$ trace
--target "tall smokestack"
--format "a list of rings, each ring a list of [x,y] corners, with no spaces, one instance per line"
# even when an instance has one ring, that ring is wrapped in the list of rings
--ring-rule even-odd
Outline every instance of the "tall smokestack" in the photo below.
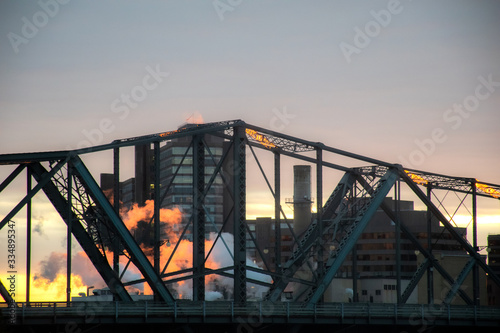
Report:
[[[297,235],[301,235],[310,225],[312,216],[311,209],[311,167],[308,165],[294,165],[294,195],[293,199],[294,211],[294,231]]]

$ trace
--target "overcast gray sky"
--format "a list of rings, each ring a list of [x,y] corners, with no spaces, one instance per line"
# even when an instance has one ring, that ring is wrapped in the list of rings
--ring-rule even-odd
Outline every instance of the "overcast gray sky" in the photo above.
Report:
[[[1,153],[62,149],[86,143],[89,135],[95,142],[105,143],[120,138],[174,129],[194,112],[200,113],[206,122],[239,118],[262,127],[271,128],[276,111],[294,116],[278,126],[282,132],[384,160],[406,164],[421,169],[500,183],[498,168],[500,161],[500,67],[500,2],[496,1],[236,1],[93,1],[43,0],[38,1],[1,1],[0,6],[0,149]],[[141,86],[149,70],[160,72],[160,81],[147,81],[150,91]],[[483,77],[491,86],[479,88],[480,98],[474,97]],[[469,110],[453,110],[454,104],[463,104],[467,100]],[[101,138],[96,132],[105,118]],[[123,95],[130,95],[127,105]]]
[[[116,139],[172,130],[194,114],[201,114],[205,122],[234,119],[242,119],[249,123],[386,161],[424,170],[500,183],[500,61],[500,2],[483,0],[413,1],[409,0],[357,1],[251,1],[245,0],[171,1],[99,1],[57,0],[23,1],[0,1],[0,153],[54,150],[111,142]]]

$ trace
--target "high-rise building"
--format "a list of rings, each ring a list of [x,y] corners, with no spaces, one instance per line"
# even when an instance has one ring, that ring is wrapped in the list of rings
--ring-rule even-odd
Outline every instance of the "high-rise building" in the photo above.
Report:
[[[135,202],[135,178],[131,178],[119,183],[119,199],[121,203],[121,207],[130,208],[131,204]],[[101,173],[100,176],[100,186],[104,193],[109,199],[113,198],[114,182],[114,175],[107,173]]]
[[[275,269],[277,261],[276,253],[275,228],[275,220],[269,217],[259,217],[254,220],[246,220],[247,223],[250,231],[251,231],[258,246],[261,250],[265,261],[271,270]],[[286,222],[282,221],[280,230],[281,238],[281,245],[280,249],[281,255],[281,266],[291,257],[294,247],[294,241],[292,233]],[[247,236],[247,253],[249,257],[259,260],[260,256],[254,242],[249,234]]]
[[[161,194],[164,199],[161,204],[161,208],[170,208],[177,207],[182,211],[185,222],[190,218],[193,212],[193,149],[191,143],[191,138],[183,138],[173,139],[160,148],[160,174]],[[223,206],[224,202],[223,195],[223,191],[224,185],[220,174],[217,174],[204,199],[204,207],[207,232],[215,232],[221,229],[223,224]],[[223,155],[223,138],[210,135],[205,135],[204,140],[205,144],[204,161],[205,177],[204,181],[206,186],[209,182],[217,164]],[[191,124],[187,124],[183,126],[194,126]]]
[[[188,222],[193,212],[193,149],[190,137],[182,137],[168,141],[160,146],[160,190],[161,208],[179,208],[182,213],[184,223]],[[135,146],[135,176],[120,183],[120,200],[123,207],[130,208],[135,202],[140,206],[145,204],[147,200],[154,200],[154,184],[155,174],[154,151],[152,144]],[[229,199],[224,194],[222,177],[218,173],[210,187],[204,199],[204,206],[207,233],[220,231],[224,223],[224,209],[224,201]],[[225,147],[223,138],[210,135],[204,135],[203,140],[205,145],[204,160],[204,177],[205,187],[209,183],[216,166],[223,155]],[[114,183],[112,174],[101,174],[101,188],[110,195],[112,192]],[[184,124],[180,128],[195,126],[195,124]],[[231,230],[227,228],[231,223],[226,223],[226,230]]]
[[[154,165],[154,157],[153,150],[149,144],[145,145],[139,145],[134,147],[135,161],[134,195],[134,202],[141,206],[144,205],[147,200],[153,199],[154,193],[154,178],[155,174]]]

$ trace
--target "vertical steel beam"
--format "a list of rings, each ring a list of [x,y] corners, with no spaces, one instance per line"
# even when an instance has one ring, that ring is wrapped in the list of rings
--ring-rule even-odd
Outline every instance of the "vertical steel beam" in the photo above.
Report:
[[[119,215],[120,203],[120,183],[119,178],[120,180],[119,172],[120,152],[118,147],[113,148],[113,180],[114,178],[113,185],[113,206],[116,214]],[[119,239],[115,236],[113,242],[113,269],[119,276],[119,266],[120,244]]]
[[[26,302],[29,303],[30,301],[30,294],[31,272],[31,248],[32,226],[32,204],[31,199],[27,203],[27,232],[26,267]],[[31,192],[32,186],[32,177],[31,172],[29,168],[27,168],[27,193]]]
[[[357,283],[357,273],[358,275],[357,268],[357,245],[354,245],[352,251],[352,283],[353,295],[352,299],[353,303],[358,301],[358,297],[357,292],[358,292]]]
[[[429,260],[429,263],[427,267],[427,292],[428,304],[434,304],[434,293],[433,270],[433,260]],[[432,255],[432,215],[428,206],[427,208],[427,250],[430,255]],[[432,195],[432,186],[429,184],[427,188],[427,197],[429,201],[431,201]]]
[[[277,150],[274,153],[274,189],[275,195],[274,200],[275,210],[274,215],[275,213],[275,271],[280,274],[282,270],[281,261],[281,223],[280,219],[281,215],[281,198],[280,169],[280,154]]]
[[[359,301],[358,292],[358,281],[357,260],[357,244],[353,246],[352,254],[353,256],[353,266],[352,270],[353,272],[352,276],[353,280],[353,302],[357,302]],[[350,193],[350,199],[349,199],[352,204],[353,208],[354,206],[354,201],[357,196],[357,188],[354,183],[354,185],[351,192]],[[354,208],[351,209],[354,211]]]
[[[324,269],[323,258],[324,254],[323,249],[323,221],[322,219],[323,203],[322,193],[323,189],[323,173],[322,164],[323,160],[322,155],[322,149],[317,147],[316,152],[316,212],[317,210],[316,217],[318,225],[318,231],[319,235],[318,240],[318,248],[317,252],[318,256],[318,266],[317,273],[320,278],[324,273]]]
[[[161,224],[160,217],[160,158],[160,144],[157,140],[154,144],[154,208],[154,238],[153,242],[154,260],[154,269],[159,276],[161,270],[160,265],[160,222]]]
[[[233,171],[234,215],[234,279],[234,301],[237,303],[246,303],[246,230],[245,225],[246,221],[246,209],[245,205],[246,199],[246,159],[245,138],[246,140],[245,128],[241,127],[234,127],[233,136]]]
[[[395,191],[395,207],[396,218],[395,222],[396,244],[396,281],[397,279],[396,288],[397,304],[401,304],[401,299],[402,301],[401,294],[401,237],[400,204],[400,180],[398,179],[395,183],[394,189]]]
[[[66,269],[67,273],[67,277],[66,296],[66,300],[69,306],[71,299],[71,287],[72,253],[71,249],[72,231],[73,217],[72,219],[73,214],[72,207],[72,197],[73,181],[72,168],[68,163],[67,168],[67,201],[68,203],[67,210],[68,208],[67,215],[67,265]]]
[[[193,282],[193,301],[201,301],[205,299],[205,243],[205,211],[203,207],[205,182],[205,147],[203,143],[203,136],[197,135],[193,137],[193,161],[192,168],[193,180],[192,184],[193,198],[193,208],[192,212],[193,216],[193,275],[195,275]]]
[[[477,189],[475,180],[471,181],[472,193],[472,212],[473,234],[473,247],[476,252],[480,251],[479,250],[477,242]],[[479,276],[478,265],[475,263],[472,269],[473,271],[473,297],[474,305],[480,305],[479,282]]]

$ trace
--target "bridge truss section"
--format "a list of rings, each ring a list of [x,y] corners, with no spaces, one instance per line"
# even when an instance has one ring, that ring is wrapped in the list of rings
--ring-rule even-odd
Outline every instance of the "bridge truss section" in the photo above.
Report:
[[[271,301],[280,301],[285,290],[291,283],[298,287],[292,301],[303,303],[306,308],[312,308],[323,301],[324,293],[349,255],[355,258],[356,244],[363,231],[377,210],[383,210],[395,223],[396,235],[404,234],[425,258],[414,274],[407,287],[402,291],[399,258],[397,270],[397,285],[398,303],[405,303],[424,275],[431,284],[434,268],[450,285],[450,290],[442,301],[449,304],[457,293],[467,304],[477,304],[479,290],[478,269],[483,269],[500,287],[500,280],[483,261],[478,250],[476,233],[472,245],[458,233],[455,227],[431,198],[432,191],[441,190],[452,191],[472,196],[474,206],[478,196],[500,199],[500,186],[471,179],[446,176],[405,168],[400,165],[386,162],[245,123],[241,119],[189,126],[171,131],[114,141],[109,144],[69,151],[0,155],[0,165],[17,165],[0,185],[0,193],[22,173],[26,172],[29,185],[33,178],[36,182],[35,187],[29,186],[26,194],[0,221],[0,230],[24,207],[30,206],[32,197],[42,190],[67,226],[68,234],[74,236],[118,301],[131,301],[127,286],[146,282],[154,293],[155,299],[172,305],[176,300],[166,286],[175,282],[191,280],[193,301],[205,301],[206,277],[213,274],[233,278],[233,302],[244,303],[248,300],[247,289],[249,282],[269,287],[264,299]],[[192,180],[191,184],[193,209],[179,239],[191,234],[193,244],[192,267],[176,272],[165,273],[178,247],[178,243],[164,266],[160,266],[160,207],[182,164],[175,170],[171,182],[165,188],[161,188],[159,173],[154,174],[154,212],[151,222],[154,236],[152,261],[138,245],[120,217],[119,200],[109,201],[84,163],[82,157],[95,152],[109,151],[113,152],[114,198],[119,198],[120,150],[124,148],[145,145],[153,146],[155,168],[159,171],[160,155],[160,144],[180,138],[188,140],[192,153]],[[432,248],[426,247],[414,236],[399,213],[398,204],[402,183],[427,206],[428,216],[439,220],[470,257],[458,276],[452,276],[441,266],[432,253]],[[316,215],[304,233],[296,234],[287,218],[282,206],[281,189],[281,166],[282,156],[307,163],[315,167]],[[272,269],[246,221],[247,191],[247,161],[249,157],[255,160],[273,198],[276,263]],[[212,222],[207,214],[207,196],[217,177],[221,178],[232,203],[229,212],[223,217],[222,226],[229,226],[234,238],[233,248],[224,243],[233,261],[231,265],[214,269],[207,268],[207,259],[214,248],[206,248],[205,242],[208,225]],[[286,262],[280,262],[282,222],[287,224],[294,241],[294,251]],[[142,273],[142,278],[134,281],[124,281],[118,264],[120,256],[124,256]],[[324,170],[333,170],[344,174],[323,204]],[[208,135],[221,137],[228,147],[219,159],[215,157],[206,141]],[[269,179],[258,157],[257,150],[272,155],[274,185]],[[258,268],[247,264],[247,238],[252,240],[263,266]],[[472,270],[474,279],[474,293],[472,299],[461,287],[465,278]],[[272,284],[249,278],[248,272],[255,272],[272,277]],[[389,207],[383,202],[392,189],[395,193],[396,207]],[[71,237],[68,237],[68,271],[71,272]],[[225,242],[221,234],[229,229],[224,227],[217,230],[216,241]],[[351,164],[346,165],[331,162],[340,159],[350,159]],[[428,298],[429,305],[435,300],[430,287]],[[368,164],[366,167],[352,167],[351,163]],[[213,170],[207,178],[207,162]],[[353,273],[353,287],[357,278]]]

